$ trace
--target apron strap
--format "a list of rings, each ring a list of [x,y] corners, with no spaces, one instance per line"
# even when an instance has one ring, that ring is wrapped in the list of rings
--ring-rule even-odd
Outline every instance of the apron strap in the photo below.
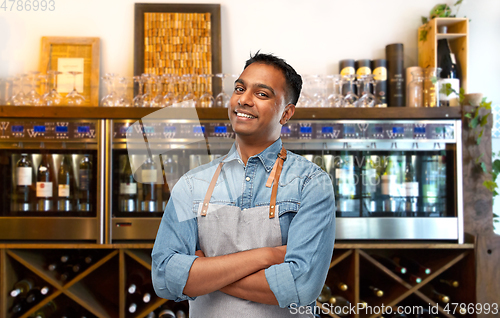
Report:
[[[287,153],[284,147],[282,145],[282,148],[279,154],[269,178],[267,183],[265,184],[269,183],[269,179],[271,178],[272,173],[276,167],[275,175],[274,173],[272,184],[273,182],[273,184],[270,203],[269,218],[274,218],[275,216],[276,201],[279,182],[279,180],[281,173],[284,161],[286,160],[287,154]]]
[[[201,215],[202,216],[206,216],[207,214],[208,206],[219,175],[221,170],[224,163],[223,160],[228,156],[226,155],[219,164],[210,183],[204,199],[203,204]]]
[[[266,183],[266,187],[270,187],[272,182],[272,189],[270,205],[269,218],[274,218],[275,214],[275,210],[277,193],[279,183],[279,179],[282,171],[283,163],[285,161],[287,156],[286,150],[283,146],[276,160],[270,175]],[[200,214],[202,216],[206,216],[207,214],[209,203],[221,170],[224,163],[223,161],[227,156],[219,163],[219,164],[213,176],[206,193],[203,203],[202,210]]]

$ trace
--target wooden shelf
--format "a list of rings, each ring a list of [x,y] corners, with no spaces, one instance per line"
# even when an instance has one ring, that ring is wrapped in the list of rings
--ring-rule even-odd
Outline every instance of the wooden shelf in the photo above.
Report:
[[[468,35],[464,33],[456,33],[452,34],[448,33],[439,33],[436,35],[436,39],[438,40],[445,39],[453,40],[458,38],[465,37]]]

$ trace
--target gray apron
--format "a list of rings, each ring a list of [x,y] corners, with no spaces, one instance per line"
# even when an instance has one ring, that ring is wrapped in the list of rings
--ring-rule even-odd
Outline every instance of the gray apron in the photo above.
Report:
[[[272,191],[270,205],[241,210],[239,207],[213,204],[209,203],[223,164],[222,160],[213,177],[206,194],[204,202],[199,206],[198,227],[199,242],[201,249],[207,257],[219,256],[262,247],[276,247],[282,245],[282,238],[279,217],[275,217],[278,213],[276,205],[276,197],[279,179],[283,163],[286,158],[286,151],[283,147],[274,165],[265,187],[273,186]],[[281,308],[277,306],[258,303],[231,296],[219,291],[197,297],[194,301],[190,301],[190,318],[269,318],[292,317],[297,318],[314,317],[311,315],[291,314],[288,308]]]

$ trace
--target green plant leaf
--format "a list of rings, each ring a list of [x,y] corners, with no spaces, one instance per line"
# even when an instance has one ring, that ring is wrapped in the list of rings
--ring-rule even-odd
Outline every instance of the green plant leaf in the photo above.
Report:
[[[434,84],[434,86],[437,82],[437,78],[438,77],[434,76],[430,78],[432,79],[431,80],[432,84]]]
[[[453,92],[454,92],[454,89],[453,89],[451,84],[450,83],[446,83],[446,84],[441,86],[440,93],[445,95],[448,96]]]
[[[495,213],[493,213],[493,217],[498,218],[500,217],[500,215],[499,215]]]
[[[498,187],[496,183],[496,182],[489,180],[487,180],[483,182],[483,184],[486,188],[492,192],[494,192],[497,187]]]
[[[424,16],[421,17],[422,24],[426,24],[428,22],[428,18]]]
[[[493,182],[494,181],[495,181],[498,175],[497,173],[493,172],[491,172]]]
[[[460,105],[463,105],[465,98],[465,90],[462,88],[460,88],[459,91],[459,101]]]
[[[471,121],[470,123],[471,127],[471,128],[475,129],[477,126],[479,121],[479,117],[477,116],[475,116]]]
[[[478,137],[476,141],[477,145],[480,145],[481,143],[482,136],[479,136],[481,137]],[[482,135],[482,131],[481,134]]]
[[[488,102],[484,102],[486,101],[482,102],[481,101],[480,107],[482,107],[488,110],[491,110],[492,101]]]
[[[479,157],[476,158],[475,163],[478,164],[479,164],[480,160],[483,156],[485,154],[481,153]]]
[[[460,5],[463,1],[464,0],[459,0],[453,5],[455,6]]]
[[[492,171],[498,174],[500,174],[500,160],[498,159],[497,159],[493,161],[492,166]]]
[[[465,117],[470,119],[471,117],[472,119],[472,114],[470,113],[465,113],[464,116]]]
[[[487,172],[487,168],[485,163],[483,162],[481,162],[480,165],[483,171],[483,172]]]
[[[491,113],[489,113],[487,114],[481,118],[480,125],[482,127],[483,127],[487,124],[488,118]]]

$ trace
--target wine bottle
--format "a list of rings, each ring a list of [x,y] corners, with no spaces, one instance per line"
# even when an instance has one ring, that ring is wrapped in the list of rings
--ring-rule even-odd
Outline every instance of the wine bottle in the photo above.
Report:
[[[456,288],[458,288],[460,284],[459,285],[459,281],[451,279],[441,278],[439,280],[440,283]]]
[[[374,296],[379,298],[384,296],[384,294],[383,290],[378,287],[375,283],[370,280],[366,279],[363,279],[363,284],[362,282],[360,293],[362,297],[371,298],[375,297]]]
[[[439,156],[423,156],[422,168],[422,208],[423,212],[428,213],[438,213],[438,177],[439,179],[438,172],[438,160]]]
[[[54,301],[50,301],[34,313],[32,317],[37,318],[45,318],[52,317],[52,315],[56,312],[57,308],[57,306],[55,302]]]
[[[16,164],[17,183],[16,186],[16,211],[28,211],[33,210],[33,197],[34,197],[32,188],[33,186],[33,167],[31,162],[29,159],[27,154],[21,154],[21,157]]]
[[[38,170],[36,188],[36,194],[38,201],[38,211],[51,211],[53,207],[53,177],[51,171],[51,166],[48,155],[44,154],[40,163]]]
[[[176,316],[174,312],[171,309],[167,308],[162,308],[158,315],[158,318],[176,318]]]
[[[440,106],[458,106],[459,104],[458,96],[455,92],[459,93],[460,87],[460,81],[461,75],[459,71],[459,66],[456,59],[455,55],[451,51],[449,43],[447,39],[438,40],[437,56],[438,66],[441,70],[441,74],[439,98]],[[445,93],[441,92],[441,87],[446,84],[450,84],[452,89],[455,91],[448,95]]]
[[[78,210],[84,212],[89,212],[92,208],[91,204],[92,198],[92,163],[90,160],[89,155],[85,155],[81,160],[79,166],[79,181]]]
[[[345,317],[350,315],[349,314],[350,302],[342,296],[334,295],[329,299],[329,304],[333,306],[332,311],[337,315],[341,317]]]
[[[170,197],[171,192],[177,180],[178,176],[178,167],[177,163],[171,155],[166,155],[163,164],[163,173],[164,183],[162,189],[162,194],[163,210],[164,210],[168,201]]]
[[[394,44],[386,45],[386,57],[388,64],[388,79],[389,83],[388,88],[388,107],[399,107],[404,106],[405,102],[405,92],[406,88],[404,76],[404,47],[402,43],[398,43]]]
[[[119,208],[120,212],[133,212],[137,210],[136,204],[137,200],[137,184],[135,180],[132,172],[131,165],[129,160],[129,156],[127,154],[125,164],[121,173],[120,174],[119,203],[120,201]]]
[[[355,73],[355,60],[353,59],[347,59],[339,61],[339,71],[342,78],[344,78],[344,76],[350,75],[354,75]],[[349,84],[345,83],[342,86],[342,95],[344,95],[345,96],[348,92],[349,88]]]
[[[176,303],[173,309],[173,312],[175,312],[175,317],[178,318],[186,318],[189,311],[188,307],[186,306],[182,303]]]
[[[376,107],[387,107],[387,60],[383,59],[377,59],[372,61],[372,67],[375,83],[374,90],[374,94],[376,97]]]
[[[12,297],[16,297],[20,296],[25,297],[30,290],[34,287],[34,280],[31,278],[27,277],[22,279],[15,283],[13,288],[10,293],[11,298]]]
[[[422,265],[414,260],[411,259],[402,255],[394,255],[392,258],[393,261],[401,266],[406,267],[409,272],[417,274],[426,275],[430,275],[432,271],[431,272],[431,268]]]
[[[70,167],[68,163],[66,156],[62,156],[61,163],[58,174],[58,192],[57,211],[63,211],[68,212],[72,210],[73,198],[73,193],[74,189],[72,188],[73,180],[73,176],[70,170]]]
[[[329,301],[332,295],[331,288],[327,285],[325,283],[320,294],[317,299],[317,301],[321,303],[325,303]]]
[[[143,191],[143,199],[141,203],[141,210],[144,212],[157,212],[157,197],[156,193],[157,171],[154,162],[152,158],[148,156],[146,160],[141,167],[141,171]]]
[[[399,208],[399,203],[401,195],[401,191],[402,185],[398,181],[398,175],[400,175],[397,156],[392,155],[387,157],[387,165],[385,170],[381,178],[381,197],[382,211],[387,212],[394,213],[398,212]]]
[[[377,173],[375,167],[375,163],[372,157],[369,152],[365,152],[363,158],[364,162],[361,181],[362,183],[362,191],[363,209],[364,215],[368,216],[372,213],[376,212],[376,203],[375,197],[376,191],[376,187],[378,183]]]
[[[151,282],[151,277],[147,275],[146,275],[145,271],[138,270],[134,270],[130,275],[128,278],[127,283],[127,290],[129,294],[133,294],[135,293],[144,286],[150,284]]]
[[[386,257],[380,255],[374,254],[370,255],[381,264],[386,267],[393,272],[397,274],[405,274],[407,273],[407,269],[397,264],[392,260]]]
[[[416,176],[413,162],[412,161],[413,155],[412,157],[409,153],[406,157],[405,172],[405,179],[404,184],[406,197],[405,198],[405,208],[406,212],[414,213],[418,212],[418,207],[419,185]]]
[[[343,292],[348,290],[349,289],[347,284],[345,283],[343,278],[342,278],[336,273],[330,273],[329,276],[334,283],[333,284],[338,290]]]
[[[35,287],[31,289],[30,290],[26,295],[26,302],[32,306],[33,305],[38,302],[43,298],[49,293],[50,289],[47,285],[42,287]]]
[[[436,302],[448,303],[450,300],[448,296],[438,291],[436,291],[434,287],[430,284],[426,284],[419,289],[419,291],[426,295],[433,300],[438,301]]]

